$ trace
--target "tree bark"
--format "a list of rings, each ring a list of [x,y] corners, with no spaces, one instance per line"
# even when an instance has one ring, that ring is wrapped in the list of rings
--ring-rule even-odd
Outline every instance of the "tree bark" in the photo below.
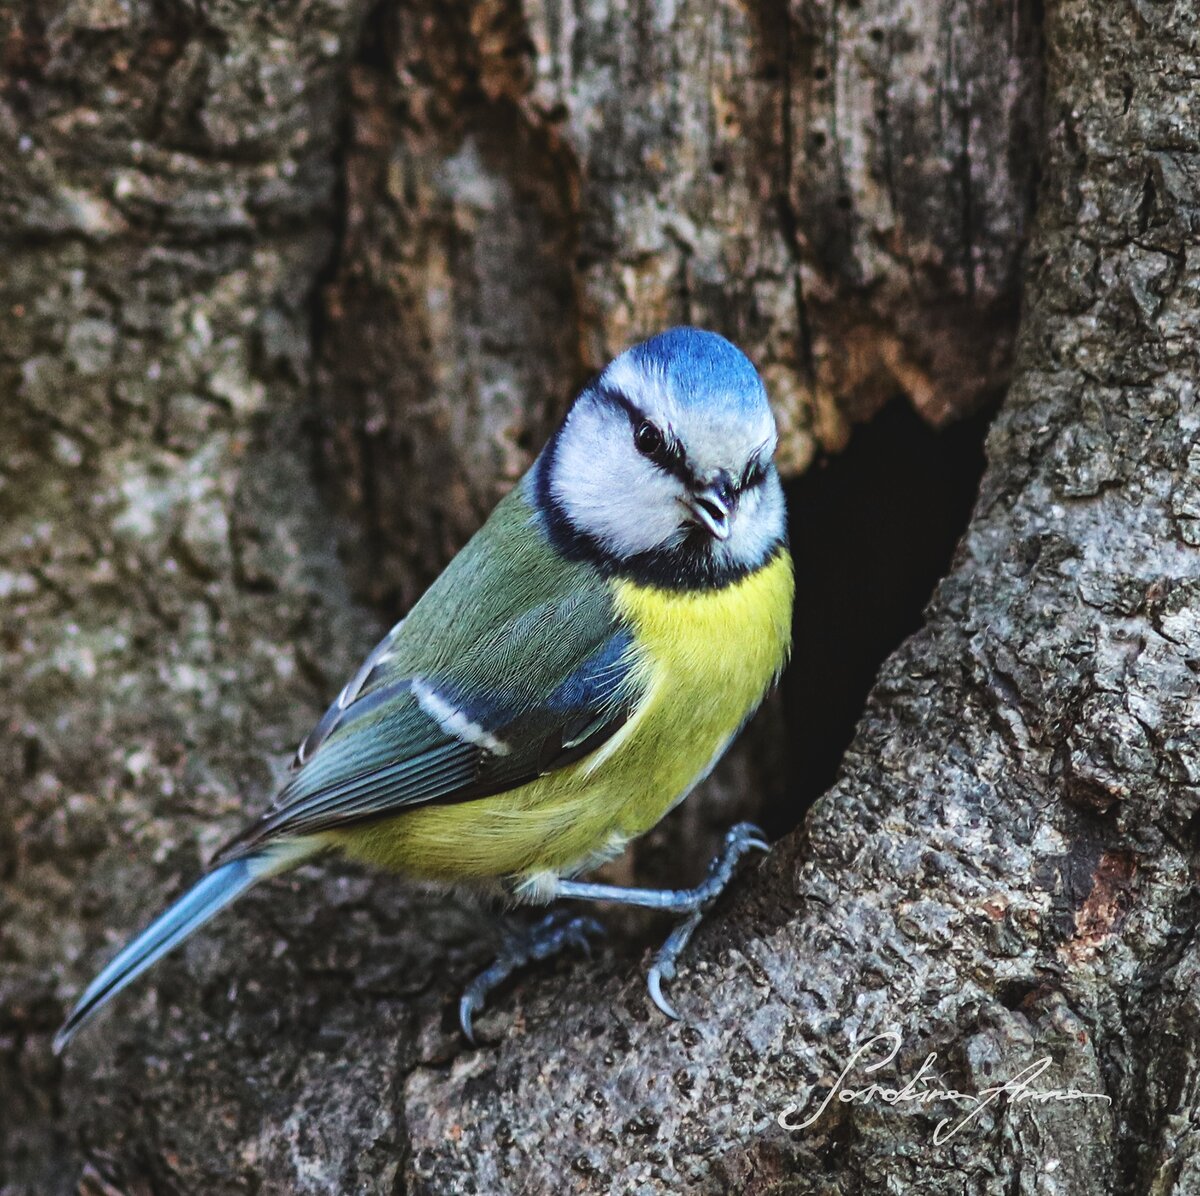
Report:
[[[327,1191],[1186,1192],[1196,1184],[1195,818],[1200,798],[1200,427],[1194,391],[1199,211],[1196,6],[1059,0],[1045,13],[1044,149],[1034,154],[1041,35],[1034,6],[801,4],[768,18],[709,4],[589,13],[554,5],[286,5],[159,10],[81,0],[56,7],[6,7],[0,347],[9,430],[0,453],[5,818],[0,825],[0,1192]],[[672,989],[686,1023],[666,1024],[647,1003],[638,955],[618,940],[595,962],[530,977],[481,1020],[482,1048],[468,1051],[454,1030],[453,995],[487,952],[469,907],[341,869],[271,884],[162,967],[60,1063],[47,1040],[77,986],[265,797],[291,748],[379,628],[362,604],[406,604],[528,460],[577,380],[630,337],[683,318],[729,330],[760,361],[779,405],[793,469],[900,386],[931,420],[966,409],[1003,383],[1036,163],[1044,169],[1012,386],[989,440],[989,468],[972,525],[919,633],[885,666],[837,785],[711,920]],[[946,1144],[932,1140],[945,1105],[834,1104],[809,1129],[787,1132],[777,1115],[826,1091],[857,1044],[884,1030],[902,1035],[903,1052],[879,1077],[900,1085],[932,1050],[942,1083],[976,1093],[1045,1055],[1053,1064],[1038,1084],[1106,1094],[1101,1100],[990,1107]]]
[[[719,328],[749,352],[768,382],[783,429],[780,463],[787,475],[803,470],[818,449],[843,446],[851,426],[901,391],[935,424],[998,396],[1007,380],[1022,254],[1036,175],[1041,63],[1034,3],[935,3],[651,4],[624,1],[592,6],[494,0],[454,5],[417,0],[378,8],[370,28],[371,51],[352,70],[351,137],[346,163],[345,234],[325,292],[320,394],[330,491],[361,536],[348,564],[358,590],[375,602],[410,603],[530,461],[580,382],[631,342],[679,322]]]
[[[1195,399],[1198,250],[1196,12],[1188,6],[1119,8],[1067,0],[1048,9],[1047,161],[1013,386],[989,439],[989,467],[972,525],[919,633],[886,665],[837,785],[762,868],[676,989],[691,1025],[666,1027],[648,1013],[637,976],[596,984],[576,973],[563,992],[530,991],[516,1023],[497,1017],[495,1046],[443,1065],[435,1055],[408,1077],[405,1093],[412,1190],[555,1191],[572,1171],[578,1190],[1036,1192],[1186,1192],[1196,1185],[1195,815],[1200,794],[1200,562],[1197,511],[1200,428]],[[1047,1057],[1040,1086],[1106,1098],[988,1105],[959,1136],[938,1143],[938,1122],[964,1116],[953,1104],[837,1103],[809,1129],[787,1131],[776,1116],[794,1105],[811,1110],[855,1050],[883,1031],[899,1033],[904,1049],[880,1078],[897,1088],[936,1052],[931,1075],[950,1089],[977,1094]]]

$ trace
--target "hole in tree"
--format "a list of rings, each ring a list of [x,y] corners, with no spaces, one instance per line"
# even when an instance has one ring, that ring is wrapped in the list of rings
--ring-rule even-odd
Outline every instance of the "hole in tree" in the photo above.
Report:
[[[858,427],[844,452],[821,459],[787,488],[791,546],[796,565],[793,657],[783,681],[784,720],[788,730],[782,800],[763,811],[764,827],[773,838],[794,828],[815,799],[831,786],[881,664],[922,622],[923,609],[948,568],[955,545],[967,526],[984,466],[983,446],[989,415],[981,414],[937,431],[922,421],[904,399],[896,398],[870,422]]]
[[[1032,1004],[1044,987],[1044,982],[1034,977],[1020,979],[1012,979],[999,982],[996,987],[996,994],[1002,1005],[1012,1011],[1018,1011],[1028,1003]]]

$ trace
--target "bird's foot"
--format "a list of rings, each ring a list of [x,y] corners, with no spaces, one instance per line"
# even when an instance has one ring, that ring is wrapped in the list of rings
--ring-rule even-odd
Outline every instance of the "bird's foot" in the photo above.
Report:
[[[680,1020],[680,1016],[662,992],[662,982],[676,977],[676,963],[707,911],[728,885],[742,856],[751,850],[770,851],[764,832],[751,822],[735,824],[726,834],[722,851],[711,861],[706,879],[692,890],[682,890],[677,895],[680,901],[673,907],[688,914],[673,930],[655,956],[648,974],[648,987],[652,1001],[665,1015],[674,1020]]]
[[[516,971],[530,963],[544,960],[568,948],[575,948],[589,956],[591,948],[590,936],[604,935],[604,927],[594,918],[573,914],[568,910],[556,910],[532,926],[507,934],[501,949],[493,963],[473,979],[464,991],[459,1004],[459,1018],[462,1031],[469,1042],[474,1043],[473,1017],[484,1008],[488,994]]]

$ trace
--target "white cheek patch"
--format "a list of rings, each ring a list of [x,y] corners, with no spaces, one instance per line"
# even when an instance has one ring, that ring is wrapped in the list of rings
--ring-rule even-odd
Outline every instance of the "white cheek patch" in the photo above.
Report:
[[[551,493],[576,528],[597,540],[607,551],[621,558],[669,546],[681,536],[683,488],[677,479],[659,469],[635,451],[629,420],[623,411],[586,397],[575,406],[559,439],[550,480]]]

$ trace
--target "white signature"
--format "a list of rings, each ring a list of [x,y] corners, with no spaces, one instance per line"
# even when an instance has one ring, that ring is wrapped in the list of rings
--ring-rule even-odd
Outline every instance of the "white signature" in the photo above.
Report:
[[[855,1050],[835,1083],[815,1111],[802,1120],[795,1120],[803,1106],[791,1104],[778,1115],[778,1123],[786,1130],[804,1130],[817,1121],[835,1098],[842,1103],[856,1102],[865,1104],[878,1100],[890,1105],[913,1104],[922,1106],[947,1101],[969,1106],[969,1111],[957,1121],[948,1116],[940,1120],[933,1134],[933,1142],[939,1145],[951,1139],[1002,1097],[1007,1096],[1012,1106],[1031,1101],[1038,1104],[1084,1100],[1101,1100],[1111,1104],[1111,1098],[1105,1094],[1069,1088],[1034,1089],[1033,1085],[1052,1065],[1051,1056],[1045,1056],[1028,1065],[1008,1080],[975,1093],[966,1093],[946,1087],[929,1076],[938,1054],[930,1052],[914,1075],[901,1088],[889,1087],[874,1083],[856,1089],[846,1084],[847,1077],[866,1055],[879,1045],[891,1045],[882,1059],[863,1067],[864,1074],[871,1075],[892,1062],[902,1046],[901,1034],[892,1030],[876,1035]]]

